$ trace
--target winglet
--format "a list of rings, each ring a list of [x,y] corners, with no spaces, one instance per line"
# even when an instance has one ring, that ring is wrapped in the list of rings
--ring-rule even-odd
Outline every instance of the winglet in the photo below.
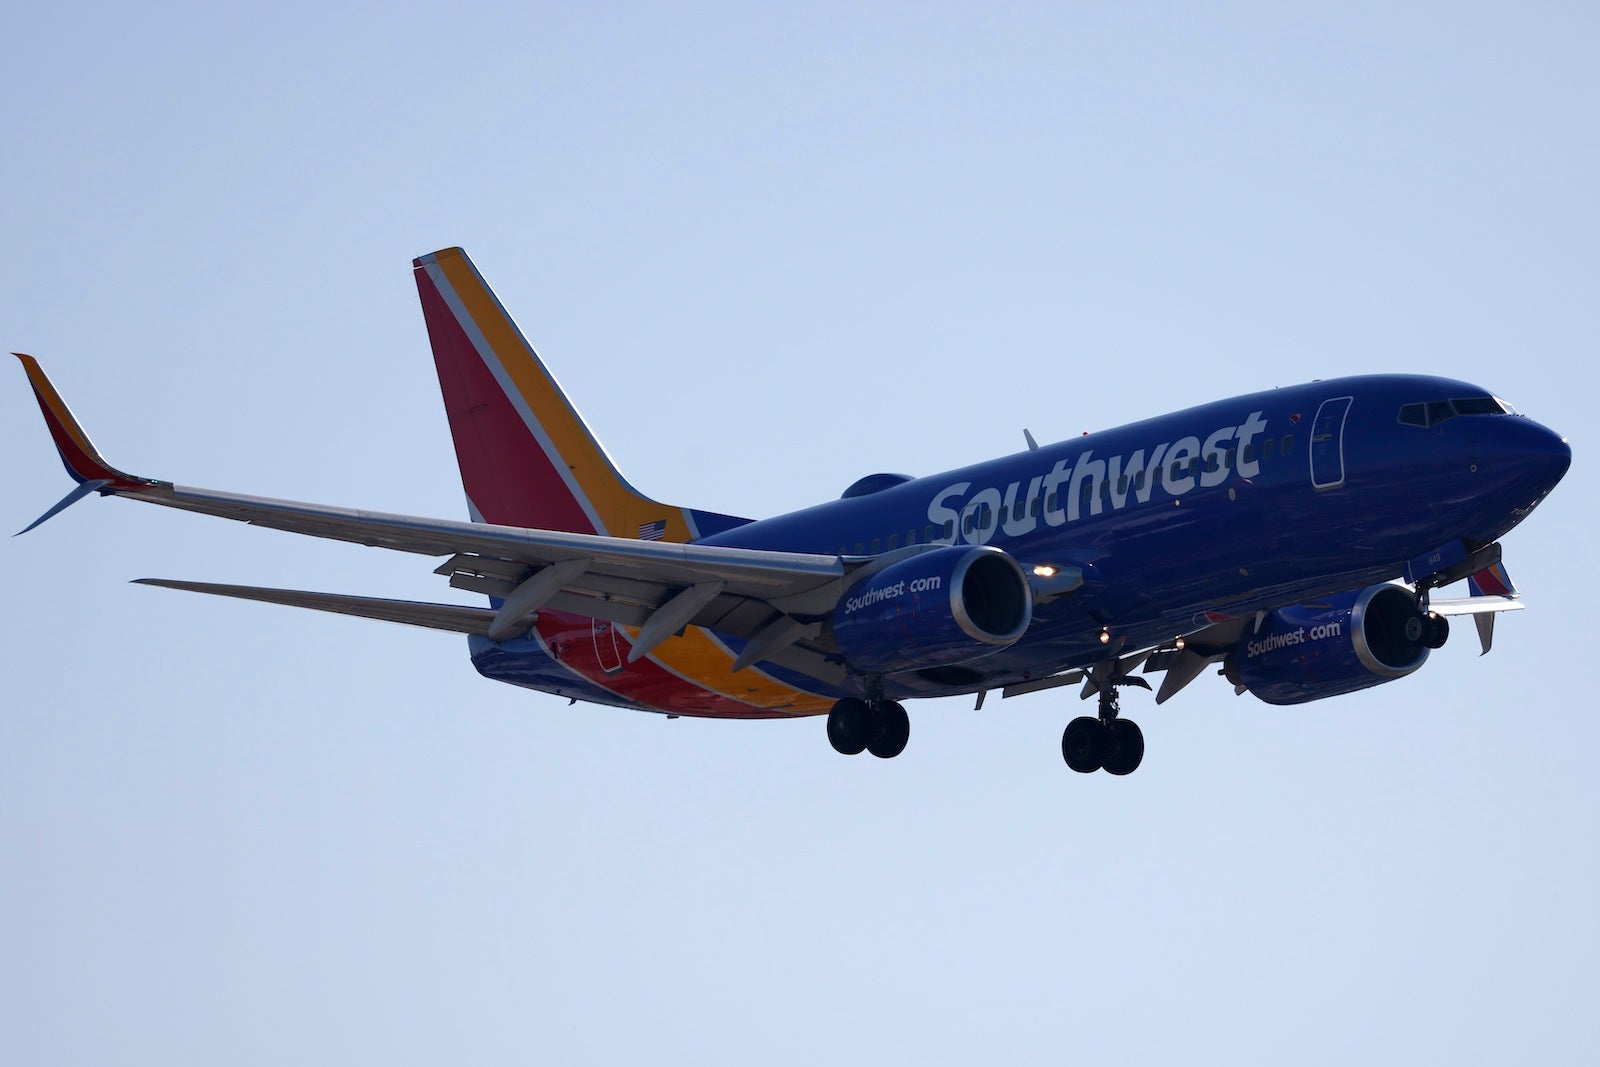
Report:
[[[110,483],[103,478],[80,483],[59,502],[22,530],[12,536],[20,536],[27,533],[41,525],[46,521],[90,494],[106,487]]]
[[[1498,562],[1468,577],[1470,595],[1474,596],[1495,595],[1516,598],[1518,594],[1503,563]]]
[[[1497,563],[1469,577],[1468,583],[1471,596],[1502,596],[1515,599],[1519,596],[1503,564]],[[1480,641],[1480,656],[1488,654],[1492,647],[1496,615],[1492,613],[1484,613],[1473,616]]]
[[[103,458],[35,359],[23,353],[13,353],[22,363],[64,466],[79,486],[58,504],[21,532],[25,533],[85,496],[97,491],[104,494],[145,489],[160,484],[155,481],[127,474],[113,467]]]

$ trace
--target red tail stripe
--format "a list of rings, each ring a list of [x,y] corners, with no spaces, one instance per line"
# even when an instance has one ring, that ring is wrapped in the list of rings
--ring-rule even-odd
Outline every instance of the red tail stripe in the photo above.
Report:
[[[508,398],[425,271],[415,273],[467,498],[486,522],[582,533],[595,533],[593,524],[569,491],[546,454]]]

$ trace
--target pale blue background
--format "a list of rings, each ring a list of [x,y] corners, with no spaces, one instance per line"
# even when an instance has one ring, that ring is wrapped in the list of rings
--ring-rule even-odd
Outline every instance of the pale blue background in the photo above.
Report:
[[[214,6],[67,4],[17,6],[4,18],[0,344],[38,354],[113,463],[187,484],[456,518],[464,507],[409,268],[413,255],[465,245],[636,484],[668,501],[757,516],[817,502],[876,469],[926,473],[1056,438],[1258,388],[1357,371],[1441,372],[1481,383],[1573,438],[1573,473],[1505,550],[1531,610],[1502,620],[1496,653],[1478,660],[1468,626],[1417,676],[1342,700],[1275,710],[1206,677],[1162,709],[1128,697],[1151,747],[1134,778],[1073,776],[1058,755],[1072,694],[914,705],[911,747],[893,763],[836,757],[818,721],[748,724],[664,719],[550,699],[478,680],[454,637],[126,585],[153,575],[445,599],[431,562],[105,500],[89,501],[3,549],[7,635],[0,647],[0,1059],[19,1064],[1043,1062],[1595,1062],[1596,1022],[1595,536],[1597,19],[1590,4],[910,5],[606,5],[274,4],[243,15]],[[20,371],[0,372],[6,532],[23,527],[68,489]]]

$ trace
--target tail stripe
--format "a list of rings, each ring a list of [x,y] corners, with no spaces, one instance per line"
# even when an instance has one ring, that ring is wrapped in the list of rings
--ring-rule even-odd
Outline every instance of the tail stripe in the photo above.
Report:
[[[562,453],[530,406],[526,389],[512,379],[498,353],[514,351],[513,345],[528,347],[474,269],[472,279],[477,285],[462,287],[468,297],[476,296],[477,309],[470,307],[439,262],[428,263],[424,257],[424,267],[439,297],[450,310],[450,317],[493,380],[499,392],[515,411],[517,418],[532,436],[548,465],[546,470],[564,484],[573,501],[585,516],[586,526],[571,532],[608,533],[604,523],[570,469],[562,460]],[[485,332],[497,327],[499,335],[492,342]],[[458,360],[463,371],[472,370],[469,360]],[[519,454],[500,452],[502,456]]]
[[[446,357],[452,361],[482,363],[516,413],[515,418],[533,437],[548,467],[532,483],[543,499],[558,495],[567,497],[586,518],[584,526],[562,529],[633,537],[638,530],[664,523],[663,540],[683,542],[694,535],[684,509],[663,505],[641,494],[626,482],[480,274],[460,249],[448,249],[417,259],[419,289],[425,277],[437,292],[467,343],[461,355],[474,354],[477,359]],[[501,455],[501,463],[516,461]],[[542,480],[551,473],[555,480]]]
[[[415,260],[416,280],[430,334],[470,509],[476,518],[495,523],[678,542],[691,540],[694,527],[687,509],[665,506],[637,492],[626,482],[464,252],[448,249]],[[693,626],[622,671],[608,672],[584,637],[593,621],[546,610],[534,625],[556,661],[585,680],[626,700],[683,711],[729,715],[744,707],[788,715],[827,709],[827,701],[751,668],[734,675],[734,655],[707,633]],[[619,627],[619,634],[635,641],[637,631]]]
[[[450,313],[442,291],[426,276],[418,274],[418,287],[431,338],[464,486],[475,521],[594,533],[593,517],[571,493],[559,491],[562,481],[559,467],[537,440],[524,417],[514,410],[512,398],[491,373],[489,365],[477,356],[467,332],[471,321]]]

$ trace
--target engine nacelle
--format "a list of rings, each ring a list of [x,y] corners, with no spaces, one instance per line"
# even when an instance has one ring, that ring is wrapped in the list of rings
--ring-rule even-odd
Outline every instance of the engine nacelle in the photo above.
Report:
[[[849,665],[859,672],[876,674],[953,665],[999,651],[1019,639],[1031,623],[1032,598],[1028,580],[1017,560],[998,548],[982,546],[948,546],[917,554],[867,577],[851,588],[835,607],[831,630]]]
[[[1330,598],[1328,607],[1293,606],[1269,612],[1258,631],[1247,630],[1225,660],[1225,673],[1232,683],[1246,687],[1253,695],[1271,704],[1295,704],[1353,692],[1400,678],[1417,670],[1428,657],[1430,628],[1443,622],[1424,618],[1408,590],[1394,585],[1380,585]]]

